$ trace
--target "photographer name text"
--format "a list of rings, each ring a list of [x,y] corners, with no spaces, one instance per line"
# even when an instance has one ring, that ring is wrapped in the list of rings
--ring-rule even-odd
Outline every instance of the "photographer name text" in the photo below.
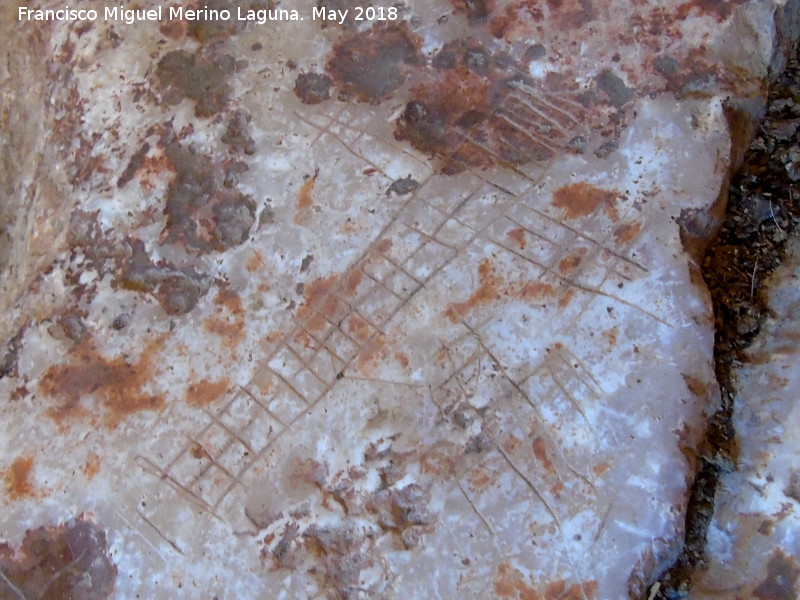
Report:
[[[132,9],[119,6],[107,6],[100,9],[79,9],[66,7],[58,9],[34,9],[26,7],[18,7],[18,21],[65,21],[69,22],[102,20],[130,24],[149,21],[161,22],[166,20],[195,21],[239,21],[256,23],[262,25],[269,22],[282,21],[301,21],[306,20],[335,22],[342,24],[349,19],[356,21],[394,21],[400,18],[397,7],[355,7],[351,9],[330,9],[323,6],[315,6],[307,16],[295,9],[244,9],[238,6],[235,10],[202,8],[190,9],[178,6],[160,6],[148,9]]]

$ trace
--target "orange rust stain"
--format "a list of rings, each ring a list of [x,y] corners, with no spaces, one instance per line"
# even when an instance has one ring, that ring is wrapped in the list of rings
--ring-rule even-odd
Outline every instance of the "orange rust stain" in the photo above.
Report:
[[[297,207],[298,209],[309,208],[313,203],[312,193],[318,174],[318,170],[313,176],[308,178],[302,185],[298,196]]]
[[[607,462],[603,462],[596,465],[592,469],[595,475],[600,476],[604,474],[609,470],[610,466]]]
[[[258,270],[264,267],[264,263],[261,257],[257,252],[253,252],[245,267],[248,272],[253,273]]]
[[[510,565],[503,563],[498,566],[497,578],[495,578],[493,587],[496,595],[502,598],[515,598],[515,587],[512,574],[510,573],[511,569]]]
[[[477,490],[482,490],[486,488],[491,481],[490,474],[482,467],[476,470],[471,474],[470,479],[470,483],[473,488]]]
[[[618,193],[600,189],[584,182],[562,186],[553,194],[553,206],[563,209],[566,217],[572,219],[588,216],[601,206],[611,206],[618,195]]]
[[[563,258],[559,263],[558,268],[560,273],[564,275],[570,274],[577,269],[580,264],[582,260],[582,256],[577,254],[573,255],[569,255]]]
[[[385,253],[389,251],[392,247],[392,241],[388,239],[382,239],[377,243],[375,247],[375,251],[379,253]]]
[[[512,240],[517,243],[520,249],[524,249],[526,247],[525,230],[521,227],[510,230],[506,235]]]
[[[400,365],[404,368],[407,368],[409,364],[409,357],[404,353],[399,352],[395,354],[395,357]]]
[[[555,290],[551,285],[539,282],[528,282],[522,287],[521,292],[522,297],[528,299],[539,299],[545,297],[549,297],[555,295]]]
[[[564,293],[558,301],[558,305],[560,308],[564,308],[569,305],[576,293],[574,289],[571,289]]]
[[[313,176],[307,178],[300,188],[296,205],[297,212],[294,218],[294,224],[302,224],[306,217],[309,209],[313,203],[313,197],[312,193],[319,172],[317,169]]]
[[[207,451],[203,447],[202,445],[195,441],[193,441],[189,450],[192,457],[198,460],[205,458],[211,458]]]
[[[86,461],[81,468],[87,479],[92,480],[99,471],[101,464],[100,458],[95,452],[90,452],[87,457]]]
[[[566,589],[566,584],[563,580],[559,580],[548,584],[545,590],[544,594],[545,600],[560,600],[563,596]]]
[[[618,226],[614,232],[614,236],[620,244],[626,244],[632,241],[639,233],[642,226],[641,222],[635,221],[637,222],[625,223]]]
[[[34,460],[32,456],[23,456],[17,458],[6,470],[4,477],[6,487],[9,497],[13,500],[33,496],[35,493],[31,480],[31,473],[33,468]]]
[[[358,290],[364,280],[364,272],[360,269],[356,269],[346,274],[335,274],[315,280],[304,287],[304,302],[298,309],[295,316],[298,321],[309,320],[305,325],[309,331],[319,331],[326,328],[328,320],[335,322],[341,319],[348,309],[345,303],[336,297],[337,293],[347,298],[355,298],[358,294]]]
[[[363,280],[364,274],[361,269],[356,269],[348,275],[345,283],[344,294],[348,297],[355,297],[357,291]]]
[[[498,289],[503,281],[493,273],[494,269],[491,263],[488,259],[483,259],[478,267],[479,285],[478,289],[465,302],[450,303],[444,314],[453,322],[457,322],[475,308],[481,306],[488,304],[500,297]]]
[[[204,407],[209,405],[224,395],[230,385],[228,378],[223,378],[222,380],[214,382],[204,379],[196,383],[190,384],[187,388],[186,397],[186,401],[189,405],[197,407]]]
[[[525,583],[523,575],[518,569],[512,567],[505,563],[501,563],[497,569],[497,575],[493,583],[494,590],[498,597],[505,598],[512,598],[520,600],[541,600],[541,596],[537,592],[537,591]]]
[[[522,440],[512,435],[508,439],[503,442],[503,447],[506,452],[510,454],[514,453],[522,444]]]
[[[437,443],[422,454],[419,461],[422,472],[428,475],[443,477],[449,477],[455,474],[455,461],[453,457],[460,451],[452,443],[443,441]]]
[[[70,363],[51,366],[41,380],[40,389],[44,394],[60,400],[60,405],[48,409],[47,414],[62,427],[68,419],[86,415],[86,409],[80,405],[83,398],[93,395],[99,398],[105,410],[104,425],[109,428],[114,428],[127,417],[141,411],[161,411],[165,405],[164,397],[147,394],[142,391],[158,372],[156,368],[156,355],[163,345],[167,335],[158,336],[146,346],[137,362],[129,364],[124,356],[108,359],[99,353],[91,338],[88,334],[70,353]]]
[[[532,444],[534,455],[548,473],[552,474],[555,473],[554,465],[547,455],[546,444],[543,438],[538,437],[534,439],[533,444]]]
[[[520,581],[516,583],[519,600],[540,600],[540,596],[535,590],[528,586]]]
[[[363,319],[356,315],[351,315],[346,324],[347,331],[355,338],[355,340],[362,343],[367,341],[372,336],[373,328]]]
[[[222,311],[203,320],[204,329],[223,338],[223,346],[229,349],[235,348],[244,336],[244,311],[241,299],[237,293],[227,288],[220,289],[214,302]],[[227,315],[221,314],[223,311],[228,313]]]
[[[383,335],[378,335],[365,344],[358,356],[358,370],[362,375],[369,376],[372,372],[375,365],[386,358],[388,354],[386,342]]]
[[[613,327],[601,333],[603,336],[609,343],[612,346],[616,345],[618,337],[618,327]]]

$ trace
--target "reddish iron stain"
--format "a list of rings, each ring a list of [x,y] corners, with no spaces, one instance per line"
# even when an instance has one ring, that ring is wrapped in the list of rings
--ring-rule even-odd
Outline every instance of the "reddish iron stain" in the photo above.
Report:
[[[560,308],[564,308],[569,305],[576,293],[574,289],[570,289],[566,292],[559,298],[558,305]]]
[[[6,470],[4,476],[4,480],[9,497],[13,500],[33,496],[35,492],[31,480],[31,473],[33,468],[34,460],[32,456],[24,456],[16,458],[13,462]]]
[[[82,516],[58,526],[46,526],[27,531],[20,546],[16,551],[9,544],[0,544],[0,568],[6,583],[0,582],[0,590],[8,589],[11,584],[15,592],[12,596],[3,594],[2,598],[36,598],[40,600],[104,600],[112,596],[118,569],[109,559],[105,532]]]
[[[204,407],[209,405],[224,395],[230,386],[229,380],[225,378],[216,382],[204,379],[196,383],[191,384],[187,387],[186,396],[187,403],[196,407]]]
[[[609,343],[612,346],[616,345],[618,337],[618,327],[613,327],[603,332],[603,336]]]
[[[87,457],[86,461],[81,468],[87,479],[92,480],[100,470],[101,462],[100,458],[95,452],[90,452]]]
[[[409,364],[409,357],[404,353],[399,352],[395,354],[395,357],[400,365],[404,368],[407,368]]]
[[[453,322],[457,322],[470,313],[473,309],[490,303],[494,300],[499,299],[500,295],[498,288],[503,281],[493,273],[494,269],[491,263],[488,259],[483,259],[478,267],[479,287],[466,301],[453,303],[449,304],[444,314]]]
[[[533,442],[532,446],[534,455],[548,473],[553,474],[556,472],[553,464],[547,454],[546,443],[542,437],[536,437]]]
[[[481,467],[472,472],[469,480],[472,487],[477,490],[482,490],[486,488],[491,481],[490,475],[485,468]]]
[[[572,219],[587,216],[593,213],[598,207],[612,205],[618,193],[600,189],[584,182],[562,186],[553,194],[553,206],[563,209],[566,217]]]
[[[603,462],[594,466],[592,470],[595,475],[599,477],[606,473],[610,467],[609,463]]]
[[[507,234],[508,237],[515,242],[516,242],[520,249],[525,249],[526,246],[525,231],[522,227],[510,230]]]
[[[335,46],[332,57],[327,64],[327,69],[335,81],[341,85],[345,93],[353,95],[359,100],[367,102],[377,102],[386,97],[405,83],[408,66],[422,62],[417,49],[421,46],[421,40],[410,32],[404,21],[400,24],[377,24],[365,31],[349,37]]]
[[[308,178],[301,186],[296,205],[297,211],[293,221],[297,224],[301,224],[304,221],[313,202],[312,192],[318,175],[318,169],[314,174],[314,175]]]
[[[544,591],[538,591],[530,584],[526,582],[526,577],[517,569],[506,563],[498,565],[496,576],[493,583],[493,588],[496,595],[501,598],[520,600],[592,600],[596,598],[597,588],[596,582],[592,581],[581,584],[574,584],[568,588],[564,581],[558,581],[547,585]]]
[[[215,314],[204,319],[203,324],[204,329],[219,336],[225,348],[234,349],[243,338],[245,334],[244,330],[245,322],[244,311],[240,297],[236,292],[228,288],[220,288],[214,302],[219,309]]]
[[[374,337],[364,344],[358,356],[358,370],[362,375],[369,376],[378,362],[385,360],[388,355],[387,344],[385,338],[381,333]]]
[[[439,477],[444,477],[448,479],[454,475],[456,471],[457,456],[461,455],[459,448],[450,442],[444,441],[440,441],[428,449],[421,455],[419,463],[423,473]]]
[[[143,389],[157,373],[155,362],[157,352],[163,345],[165,336],[161,335],[146,346],[137,362],[130,363],[123,356],[109,359],[100,354],[89,335],[71,351],[68,364],[51,366],[41,380],[40,389],[44,394],[61,400],[61,404],[48,410],[47,414],[62,426],[68,418],[82,417],[87,411],[80,405],[83,399],[93,395],[101,400],[105,413],[103,422],[106,427],[113,428],[130,415],[142,411],[161,411],[165,405],[164,398],[144,393]]]
[[[559,263],[558,268],[559,272],[563,275],[567,275],[571,273],[577,269],[580,264],[582,260],[582,255],[569,255],[563,258]]]
[[[367,323],[364,319],[354,314],[349,317],[346,324],[347,332],[358,342],[363,343],[367,341],[372,335],[374,328]]]
[[[555,295],[555,289],[549,284],[538,282],[528,282],[522,287],[521,294],[523,298],[532,299],[540,299],[546,297],[551,297]]]
[[[629,243],[636,238],[640,231],[643,223],[636,221],[638,222],[626,223],[618,226],[614,232],[615,239],[621,244],[625,244]]]

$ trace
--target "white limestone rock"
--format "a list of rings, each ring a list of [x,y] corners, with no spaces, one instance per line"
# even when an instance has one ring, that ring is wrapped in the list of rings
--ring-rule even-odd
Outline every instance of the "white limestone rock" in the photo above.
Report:
[[[713,332],[709,301],[680,237],[706,237],[742,133],[734,127],[756,119],[776,39],[776,2],[438,2],[402,4],[396,21],[323,24],[310,18],[308,2],[280,2],[308,18],[257,24],[190,22],[20,23],[4,18],[5,131],[10,143],[3,164],[7,230],[0,330],[9,343],[2,365],[2,539],[19,548],[26,530],[89,513],[105,531],[118,573],[114,597],[437,598],[636,598],[679,551],[687,489],[694,472],[691,455],[718,400],[712,365]],[[218,0],[208,6],[236,10],[236,3]]]

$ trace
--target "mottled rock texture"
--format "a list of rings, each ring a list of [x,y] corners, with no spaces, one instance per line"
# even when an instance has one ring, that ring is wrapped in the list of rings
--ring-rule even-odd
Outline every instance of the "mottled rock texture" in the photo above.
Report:
[[[641,596],[681,549],[686,500],[707,418],[719,402],[712,361],[713,318],[692,251],[713,233],[728,175],[762,107],[766,79],[790,32],[796,4],[766,0],[665,2],[531,1],[439,2],[404,3],[382,20],[313,21],[308,3],[280,2],[306,20],[264,22],[19,23],[4,17],[3,287],[0,302],[3,491],[0,536],[16,545],[25,531],[91,511],[104,526],[118,576],[113,592],[120,598],[222,597],[615,599]],[[237,3],[215,0],[208,8],[237,12]],[[266,1],[239,5],[266,11]]]

